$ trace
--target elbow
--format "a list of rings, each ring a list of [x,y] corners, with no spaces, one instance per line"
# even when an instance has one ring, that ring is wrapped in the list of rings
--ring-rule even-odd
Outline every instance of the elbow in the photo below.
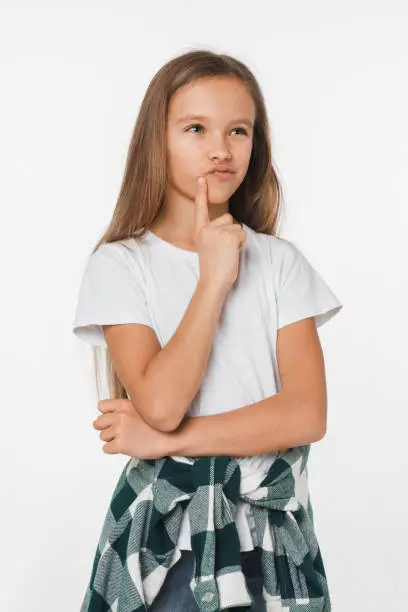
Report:
[[[163,414],[162,407],[160,410],[153,407],[153,408],[148,416],[148,424],[154,429],[160,432],[165,433],[170,433],[176,430],[180,424],[180,420],[171,415],[171,411],[167,409]]]
[[[136,405],[132,402],[134,408],[137,412],[140,417],[148,426],[155,430],[159,432],[165,433],[169,433],[173,431],[178,427],[179,423],[175,423],[174,419],[172,420],[168,418],[168,416],[164,415],[160,412],[154,409],[154,407],[150,403],[146,408],[146,404],[142,409],[140,404]]]
[[[320,423],[314,430],[313,433],[313,438],[312,442],[317,442],[325,437],[326,433],[326,426]]]
[[[312,441],[316,442],[324,438],[326,434],[327,428],[327,412],[326,405],[323,406],[319,405],[313,407],[311,418],[311,422],[313,425],[311,435],[313,439]]]
[[[174,422],[172,422],[162,419],[164,420],[158,420],[153,422],[152,427],[156,430],[163,433],[169,433],[174,432],[177,428],[179,424],[174,424]]]

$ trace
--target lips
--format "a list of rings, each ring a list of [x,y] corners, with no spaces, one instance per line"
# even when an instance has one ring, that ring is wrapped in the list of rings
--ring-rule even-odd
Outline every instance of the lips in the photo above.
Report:
[[[232,174],[233,172],[231,168],[225,165],[219,165],[221,166],[213,167],[213,169],[208,172],[210,173],[223,172],[227,173],[227,172]]]
[[[232,177],[233,176],[233,172],[231,171],[213,171],[209,173],[210,175],[222,180],[223,179],[228,179]]]

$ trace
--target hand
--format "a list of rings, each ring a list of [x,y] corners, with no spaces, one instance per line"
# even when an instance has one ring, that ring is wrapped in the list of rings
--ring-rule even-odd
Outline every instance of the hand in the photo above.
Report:
[[[100,434],[100,439],[107,442],[103,447],[104,452],[110,454],[122,454],[143,459],[154,459],[163,457],[169,454],[171,433],[161,432],[154,429],[141,418],[131,401],[127,399],[107,399],[98,401],[98,409],[103,413],[93,423],[93,427],[98,430],[102,430]]]
[[[239,252],[246,244],[246,233],[239,223],[234,223],[234,218],[230,213],[226,213],[210,221],[208,209],[207,184],[205,177],[200,177],[204,182],[202,186],[198,181],[195,202],[195,240],[199,255],[200,279],[213,285],[217,284],[222,288],[228,290],[237,279],[239,268]]]

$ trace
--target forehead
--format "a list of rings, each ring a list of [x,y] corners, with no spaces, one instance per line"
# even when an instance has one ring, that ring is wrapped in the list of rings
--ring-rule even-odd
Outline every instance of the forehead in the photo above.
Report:
[[[186,114],[204,115],[209,117],[230,119],[236,117],[246,117],[253,120],[255,116],[255,107],[249,90],[239,79],[233,76],[223,76],[219,77],[209,77],[201,78],[178,89],[170,100],[168,112],[169,119],[176,121]]]

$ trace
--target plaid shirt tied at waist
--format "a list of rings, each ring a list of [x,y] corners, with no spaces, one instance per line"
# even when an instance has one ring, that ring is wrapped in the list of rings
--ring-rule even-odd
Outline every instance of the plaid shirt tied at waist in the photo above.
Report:
[[[151,460],[130,458],[123,470],[111,499],[95,555],[90,582],[80,612],[140,612],[149,610],[165,579],[168,571],[182,557],[177,543],[183,512],[187,508],[191,530],[191,544],[195,561],[190,586],[201,612],[216,612],[236,606],[249,610],[253,602],[241,566],[240,544],[234,517],[238,501],[250,502],[252,508],[258,545],[261,550],[265,607],[266,612],[331,612],[331,605],[325,571],[314,529],[312,509],[307,492],[307,508],[300,500],[299,490],[307,491],[307,462],[311,445],[290,448],[279,454],[267,473],[253,489],[244,493],[240,490],[241,478],[239,458],[226,456],[199,457],[191,458],[172,456]]]

